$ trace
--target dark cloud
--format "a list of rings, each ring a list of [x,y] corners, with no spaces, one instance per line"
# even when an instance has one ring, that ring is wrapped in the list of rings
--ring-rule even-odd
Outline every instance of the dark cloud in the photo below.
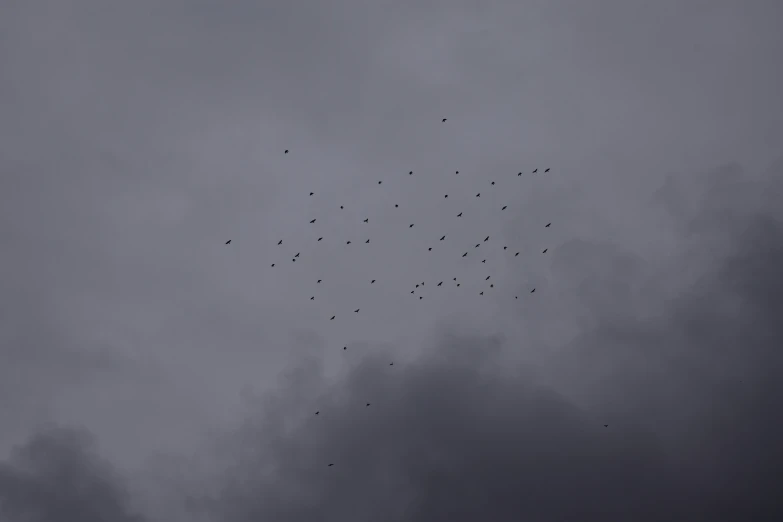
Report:
[[[120,480],[109,465],[95,454],[90,437],[84,432],[61,428],[52,428],[37,434],[23,445],[15,449],[9,460],[0,464],[0,520],[11,522],[141,522],[145,519],[133,513],[129,507],[127,495]]]
[[[783,514],[777,478],[783,465],[782,386],[780,382],[783,304],[783,223],[773,211],[732,213],[732,200],[719,198],[736,181],[733,191],[758,192],[772,187],[728,178],[707,177],[705,203],[692,213],[691,224],[722,237],[723,250],[713,251],[689,287],[668,298],[649,282],[637,285],[657,313],[634,310],[631,278],[662,279],[667,275],[611,248],[597,249],[583,243],[572,248],[590,253],[588,267],[599,273],[598,282],[618,287],[607,292],[622,297],[616,304],[601,299],[599,284],[589,286],[584,298],[595,302],[595,321],[563,351],[558,365],[572,370],[571,379],[584,382],[591,398],[582,402],[558,393],[525,371],[502,366],[504,340],[477,336],[443,335],[436,349],[414,364],[389,366],[381,357],[366,359],[340,384],[316,400],[312,382],[318,379],[318,369],[301,370],[275,401],[266,403],[266,422],[252,422],[230,441],[241,456],[227,472],[221,495],[210,507],[217,519],[229,521],[272,520],[291,522],[310,520],[502,521],[617,520],[774,520]],[[714,243],[694,240],[693,249],[712,247]],[[303,398],[303,383],[308,383],[311,400]],[[300,426],[290,419],[310,415]]]

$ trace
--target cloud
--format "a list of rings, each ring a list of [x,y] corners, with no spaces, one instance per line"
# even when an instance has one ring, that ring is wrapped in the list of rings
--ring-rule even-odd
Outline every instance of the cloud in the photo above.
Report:
[[[50,428],[34,435],[23,445],[15,449],[10,459],[0,464],[0,520],[11,522],[142,522],[144,518],[130,511],[127,495],[120,481],[109,464],[97,456],[92,447],[92,440],[85,432],[63,428]]]

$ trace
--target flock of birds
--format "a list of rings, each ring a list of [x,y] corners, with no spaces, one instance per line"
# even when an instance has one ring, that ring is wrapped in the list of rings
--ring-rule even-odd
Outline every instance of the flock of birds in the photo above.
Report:
[[[490,240],[490,236],[486,236],[482,241],[480,241],[475,245],[474,250],[480,248],[482,245]],[[415,294],[416,290],[424,286],[424,282],[416,283],[414,288],[410,293]],[[301,256],[299,251],[292,258],[293,263]],[[452,281],[459,288],[461,284],[455,276]],[[445,241],[447,238],[447,234],[439,237],[439,241]],[[440,281],[434,286],[441,287],[445,281]],[[314,225],[317,221],[316,217],[308,222]],[[469,256],[469,250],[462,254],[463,258]],[[542,173],[549,173],[551,168],[545,168]],[[534,174],[538,173],[538,168],[534,168],[531,173]],[[549,248],[544,248],[541,254],[546,254]],[[463,216],[463,211],[456,214],[458,218]],[[475,195],[476,199],[481,197],[481,191]],[[282,239],[277,242],[277,246],[283,245]],[[531,294],[535,293],[536,289],[534,286],[530,291]],[[232,241],[230,239],[225,242],[226,245],[230,245]],[[361,312],[359,307],[352,312],[357,313]],[[492,276],[486,276],[485,282],[489,281]],[[551,227],[552,223],[545,224],[545,228]],[[336,315],[332,315],[329,320],[335,320]],[[520,252],[515,252],[514,257],[520,256]],[[317,279],[316,284],[322,283],[322,279]],[[365,407],[371,406],[371,402],[366,402]],[[501,207],[501,210],[507,210],[507,205]],[[368,223],[370,218],[365,218],[363,222]],[[494,289],[494,283],[490,283],[489,287]],[[523,173],[518,171],[517,176],[521,177]],[[413,228],[415,223],[411,223],[408,228]],[[310,192],[308,196],[314,196],[315,192]],[[324,237],[318,237],[317,241],[322,241]],[[314,415],[319,415],[321,411],[315,411]],[[376,280],[372,279],[369,284],[374,284]],[[289,154],[289,150],[285,149],[284,154]],[[484,295],[484,291],[480,291],[478,295]],[[316,296],[311,296],[309,300],[314,300]],[[409,171],[408,174],[412,176],[414,171]],[[443,118],[441,123],[445,123],[447,119]],[[334,463],[329,463],[328,467],[334,466]],[[508,249],[508,246],[503,246],[504,251]],[[369,237],[364,243],[370,243]],[[346,244],[350,245],[352,241],[348,240]],[[276,263],[272,263],[270,267],[275,267]],[[393,366],[394,362],[390,362],[388,366]],[[382,181],[378,181],[378,185],[382,185]],[[482,263],[486,263],[486,259],[482,259]],[[347,350],[347,346],[343,346],[343,350]],[[459,170],[454,173],[459,176]],[[490,185],[496,185],[493,180]],[[443,197],[448,199],[448,193]],[[427,249],[432,252],[432,246]],[[393,206],[399,208],[398,203]],[[604,424],[604,428],[608,427],[608,424]],[[419,299],[423,299],[423,296],[418,296]],[[340,209],[345,209],[341,204]],[[517,295],[514,299],[518,299]]]

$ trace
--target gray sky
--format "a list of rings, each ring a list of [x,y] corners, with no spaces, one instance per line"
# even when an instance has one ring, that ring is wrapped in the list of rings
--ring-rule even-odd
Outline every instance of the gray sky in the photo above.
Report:
[[[780,285],[783,157],[783,79],[777,64],[783,46],[777,2],[720,0],[490,2],[192,2],[4,1],[0,26],[0,435],[0,506],[10,521],[185,520],[533,520],[759,520],[776,518],[771,486],[783,460],[775,445],[783,429],[769,412],[780,411]]]

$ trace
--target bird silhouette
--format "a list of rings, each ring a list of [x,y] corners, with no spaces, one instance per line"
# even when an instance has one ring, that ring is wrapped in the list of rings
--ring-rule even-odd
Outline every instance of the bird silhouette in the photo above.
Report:
[[[284,154],[288,154],[289,152],[289,151],[287,148],[284,152]]]
[[[317,283],[321,283],[322,281],[323,280],[319,279],[318,278]]]
[[[483,290],[481,293],[480,291],[480,295],[483,295],[484,294]]]
[[[546,253],[548,250],[548,248],[545,248],[542,252],[542,253]]]
[[[360,309],[356,308],[358,309],[354,310],[355,313],[358,313]]]
[[[608,424],[604,424],[604,427],[607,428],[608,426]]]
[[[231,240],[229,240],[224,243],[227,245],[231,243]]]
[[[347,245],[350,245],[351,243],[350,239],[349,241],[346,242]]]
[[[506,250],[507,248],[507,246],[504,246],[503,249]]]
[[[335,464],[331,463],[327,465],[330,467],[334,465]]]
[[[311,224],[316,222],[316,219],[314,219],[310,221]]]
[[[412,175],[413,173],[413,171],[409,171],[409,175]]]
[[[440,238],[441,241],[445,240],[446,236],[445,235]]]
[[[453,281],[456,281],[458,279],[455,277],[454,276]]]
[[[300,254],[300,253],[298,253],[293,257],[298,258]]]
[[[481,261],[483,262],[481,263],[486,263],[486,259],[485,259]]]
[[[314,300],[314,296],[313,295],[310,299],[310,300]]]
[[[393,362],[390,362],[389,365],[392,366],[393,366]]]
[[[344,205],[343,207],[341,204],[340,209],[344,209]]]
[[[534,173],[536,173],[537,172],[537,168],[532,171]]]
[[[397,204],[395,204],[395,208],[398,208],[399,205]]]
[[[445,123],[447,120],[446,118],[443,118],[442,121],[443,122]]]
[[[519,252],[517,252],[516,254],[515,252],[515,257],[519,255]]]
[[[478,248],[480,245],[480,243],[476,245],[475,248]]]
[[[378,181],[379,186],[381,183],[382,185],[382,181]]]
[[[462,257],[466,257],[468,253],[467,252],[463,254]]]
[[[312,192],[310,192],[309,195],[312,196],[315,194]]]
[[[458,169],[456,172],[455,170],[455,174],[458,175],[459,173]]]
[[[344,346],[344,351],[347,350],[347,346]]]
[[[371,279],[371,284],[375,283],[376,280],[374,278],[372,281]]]
[[[429,246],[428,251],[432,251],[432,247],[430,247]]]
[[[494,288],[494,284],[492,284],[491,283],[490,288]]]
[[[368,219],[367,217],[364,221],[364,223],[368,223]]]
[[[414,293],[413,289],[410,293],[413,294]]]
[[[369,243],[370,241],[370,239],[367,239],[365,243]]]
[[[477,193],[476,197],[480,197],[480,193]]]
[[[495,182],[493,181],[492,180],[491,185],[495,185]]]
[[[545,172],[545,173],[550,171],[550,168],[546,168],[544,172]]]
[[[423,297],[421,296],[419,296],[420,301]]]
[[[366,403],[366,407],[369,407],[371,404],[372,403]]]
[[[515,296],[515,299],[518,299],[518,296]]]
[[[443,282],[442,281],[438,283],[437,286],[441,286]]]
[[[533,288],[530,293],[534,293],[536,289],[534,288]]]
[[[279,240],[278,245],[281,245],[283,241],[281,240]]]
[[[460,285],[460,283],[456,283],[458,284],[455,286],[459,287]]]
[[[463,213],[461,211],[457,216],[457,217],[461,217]]]
[[[485,280],[489,280],[491,276],[487,276],[485,279]]]
[[[274,262],[272,265],[271,263],[271,267],[275,267],[275,266]]]
[[[419,284],[416,284],[415,287],[418,288],[419,286]]]
[[[443,198],[448,198],[448,194],[447,194],[443,196],[445,197]]]
[[[501,210],[505,210],[507,207],[508,206],[503,206]]]
[[[316,240],[319,241],[320,241],[324,238],[322,237],[320,237]]]
[[[410,223],[409,228],[411,228],[415,225],[413,224],[411,224]]]
[[[292,262],[295,262],[297,260],[294,258],[293,257]]]
[[[546,225],[545,224],[545,228],[550,227],[551,223],[551,222]]]
[[[330,320],[334,320],[336,316],[332,316],[330,319]]]
[[[490,237],[491,236],[487,236],[484,240],[485,242],[488,241],[488,240]]]
[[[520,172],[516,175],[520,176],[523,174]]]

